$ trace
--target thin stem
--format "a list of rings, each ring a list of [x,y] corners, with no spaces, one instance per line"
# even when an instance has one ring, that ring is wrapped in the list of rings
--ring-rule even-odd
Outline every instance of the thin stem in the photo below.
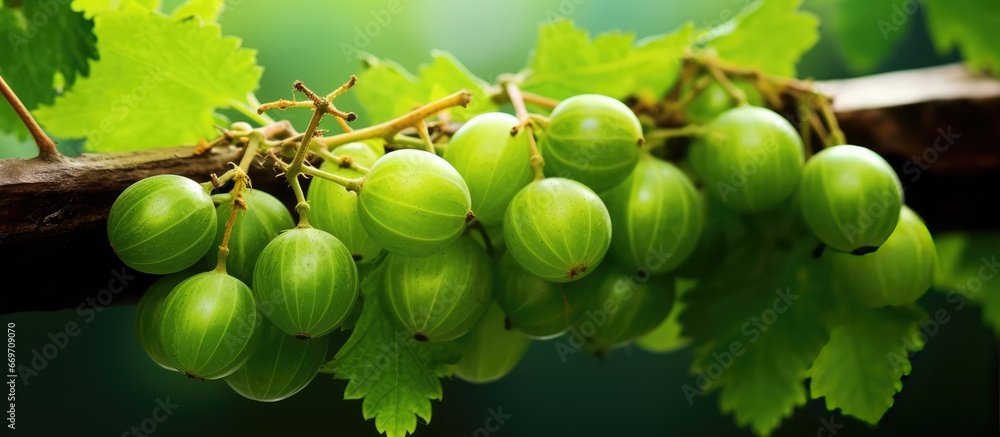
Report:
[[[376,138],[382,138],[390,140],[399,132],[409,127],[415,126],[417,121],[425,119],[443,110],[456,106],[467,106],[472,96],[469,91],[462,90],[416,109],[400,117],[383,123],[333,136],[316,139],[328,149],[341,145],[352,142]]]
[[[818,116],[815,111],[810,108],[808,122],[811,123],[812,127],[823,142],[824,147],[828,147],[832,145],[831,142],[831,138],[822,122]]]
[[[670,128],[656,129],[651,131],[644,137],[650,142],[661,140],[665,140],[669,138],[691,136],[697,136],[705,133],[706,127],[702,125],[694,124],[689,124],[679,128]]]
[[[835,145],[846,144],[846,138],[843,132],[840,128],[834,112],[828,99],[823,99],[823,101],[820,105],[821,114],[823,118],[830,130],[831,141]]]
[[[39,159],[50,161],[57,161],[62,160],[63,156],[56,148],[55,142],[50,139],[38,124],[30,113],[4,79],[0,75],[0,92],[17,114],[32,136],[39,150]]]
[[[391,143],[401,146],[405,148],[422,149],[426,147],[423,140],[419,138],[415,138],[407,135],[401,134],[396,134],[392,139]]]
[[[525,101],[522,93],[516,82],[506,82],[504,86],[509,100],[514,107],[516,116],[520,122],[520,126],[527,125],[530,120],[530,117],[525,105]],[[517,131],[512,131],[512,137],[516,132]]]
[[[256,112],[253,108],[261,106],[254,93],[248,93],[247,100],[246,102],[235,100],[230,101],[230,105],[236,110],[254,122],[260,125],[266,125],[273,124],[275,121],[266,114]]]
[[[328,107],[328,101],[323,98],[319,98],[300,81],[296,81],[294,86],[297,90],[310,97],[313,102],[315,109],[294,157],[291,163],[286,169],[286,177],[294,192],[297,200],[296,211],[299,216],[298,228],[307,228],[311,227],[308,220],[309,206],[306,200],[298,177],[304,168],[303,163],[310,150],[309,145],[313,140],[317,128]]]
[[[524,102],[523,96],[518,85],[514,82],[508,82],[504,84],[507,95],[515,109],[515,113],[520,123],[511,130],[511,136],[516,136],[523,125],[527,127],[527,135],[531,152],[529,164],[534,174],[534,179],[539,180],[544,179],[544,160],[539,151],[534,136],[534,127],[531,123],[531,119]]]
[[[545,163],[543,158],[540,153],[536,143],[533,130],[535,126],[528,124],[526,133],[530,147],[531,155],[530,154],[529,164],[534,174],[534,180],[541,180],[545,178],[544,171],[544,167]]]
[[[806,121],[811,117],[811,109],[806,105],[800,105],[798,109],[798,117],[800,121],[800,136],[803,141],[804,152],[807,159],[812,156],[812,134],[811,123]]]
[[[732,83],[726,75],[720,68],[713,64],[708,64],[706,67],[710,73],[726,90],[736,101],[738,106],[743,106],[748,104],[746,94]]]
[[[418,120],[415,126],[418,134],[424,144],[424,149],[428,152],[432,153],[436,153],[435,150],[434,145],[430,137],[426,123],[422,120]]]
[[[532,93],[522,91],[521,96],[524,102],[533,104],[539,106],[550,108],[555,108],[560,102],[559,100],[553,99]]]
[[[356,192],[360,190],[363,177],[352,179],[341,176],[318,169],[314,167],[304,167],[302,172],[307,174],[334,182],[345,187],[348,191],[352,191]]]
[[[257,131],[252,131],[249,135],[249,139],[242,158],[239,167],[243,172],[249,172],[249,168],[257,154],[260,145],[264,140],[263,134]]]
[[[247,208],[243,192],[249,183],[248,175],[238,167],[233,169],[236,172],[234,177],[236,182],[233,188],[230,192],[230,196],[232,204],[232,209],[229,217],[227,221],[223,239],[219,247],[218,262],[214,272],[226,274],[226,262],[230,251],[228,246],[232,231],[240,211],[245,211]]]
[[[332,101],[345,92],[354,86],[357,82],[357,78],[355,75],[351,75],[348,81],[343,84],[339,87],[327,95],[326,98],[328,101]]]

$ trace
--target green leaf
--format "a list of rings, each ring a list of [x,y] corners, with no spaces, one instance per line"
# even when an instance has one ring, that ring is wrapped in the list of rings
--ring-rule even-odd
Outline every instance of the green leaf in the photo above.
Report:
[[[0,7],[0,34],[5,36],[10,46],[10,56],[0,56],[0,73],[12,88],[29,111],[43,104],[52,103],[56,95],[56,75],[61,75],[60,83],[67,88],[72,86],[79,77],[89,75],[89,60],[98,58],[92,31],[93,23],[65,5],[54,2],[32,1],[26,2],[22,8]],[[14,133],[21,139],[28,138],[28,133],[10,106],[3,103],[0,107],[0,130]]]
[[[212,23],[216,22],[224,7],[223,0],[189,0],[175,8],[171,14],[172,18],[185,19],[189,17],[197,17],[205,23]]]
[[[849,67],[856,72],[864,72],[872,70],[894,49],[911,28],[912,17],[904,14],[898,1],[888,0],[842,0],[835,3],[835,8],[830,21],[839,47]],[[897,13],[902,20],[896,20]]]
[[[73,10],[83,12],[87,19],[92,18],[97,14],[104,12],[127,11],[129,10],[139,12],[153,12],[159,10],[161,2],[160,0],[73,0],[71,6]]]
[[[681,298],[685,293],[696,285],[697,281],[681,279],[677,281],[677,298],[667,318],[656,328],[651,332],[635,340],[636,345],[648,351],[656,353],[664,353],[673,351],[688,345],[689,339],[682,335],[682,327],[678,320],[679,315],[685,309]]]
[[[800,230],[791,239],[797,242],[791,247],[766,237],[767,232],[750,232],[731,244],[718,270],[725,273],[702,279],[697,286],[684,295],[685,311],[679,316],[684,335],[691,338],[696,356],[692,370],[696,377],[692,384],[683,386],[682,390],[690,402],[710,391],[720,390],[720,408],[725,413],[732,412],[737,425],[750,427],[757,435],[770,435],[795,408],[806,403],[806,394],[803,382],[813,361],[827,340],[828,334],[826,309],[831,306],[832,296],[828,288],[831,277],[828,266],[810,255],[817,243]]]
[[[362,411],[365,419],[375,419],[376,430],[390,437],[402,437],[415,432],[418,417],[426,423],[431,421],[431,400],[441,400],[443,393],[439,378],[452,375],[450,365],[458,361],[459,353],[454,343],[423,343],[415,341],[409,332],[397,330],[386,318],[375,294],[367,292],[361,315],[348,341],[325,367],[334,373],[336,378],[350,380],[344,394],[345,399],[363,399]],[[362,288],[371,288],[370,284],[365,284]]]
[[[262,71],[256,64],[254,51],[241,49],[237,38],[223,38],[215,25],[204,26],[192,20],[177,21],[154,14],[127,12],[104,12],[95,17],[95,29],[102,60],[93,64],[92,74],[75,85],[74,89],[57,99],[54,105],[40,108],[35,114],[44,127],[57,136],[68,138],[87,137],[86,150],[103,152],[124,151],[195,143],[200,138],[212,136],[213,110],[228,107],[231,100],[241,100],[257,86]]]
[[[452,120],[464,121],[477,114],[494,111],[498,109],[491,99],[489,85],[471,73],[451,55],[442,51],[433,51],[431,64],[420,66],[418,75],[414,76],[401,66],[393,62],[379,59],[367,54],[362,57],[364,69],[359,76],[358,86],[353,91],[366,110],[370,124],[382,122],[401,116],[421,105],[464,89],[470,91],[473,95],[471,103],[465,108],[457,107],[451,109]]]
[[[844,414],[848,414],[875,425],[893,404],[893,396],[902,389],[901,377],[910,373],[911,369],[909,354],[923,349],[923,340],[918,334],[920,328],[918,323],[924,315],[915,309],[890,307],[878,309],[855,309],[850,318],[834,329],[827,344],[816,359],[810,371],[811,380],[810,389],[813,398],[825,397],[828,409],[840,408]]]
[[[935,275],[933,289],[947,293],[948,302],[954,304],[956,310],[962,310],[969,302],[982,305],[984,322],[992,328],[996,336],[1000,337],[1000,271],[1000,263],[997,258],[997,252],[1000,247],[1000,233],[977,232],[935,235],[935,242],[938,258],[938,263]]]
[[[708,32],[717,36],[708,43],[708,47],[714,49],[721,59],[746,67],[756,67],[767,73],[782,76],[795,76],[795,65],[799,58],[817,42],[819,37],[818,30],[819,21],[814,15],[798,10],[803,0],[759,0],[743,10],[730,21]]]
[[[995,75],[1000,74],[1000,46],[996,41],[996,33],[1000,25],[1000,3],[992,0],[933,0],[927,2],[927,21],[931,36],[937,50],[945,54],[957,46],[970,68],[988,70]]]
[[[690,23],[670,34],[648,38],[634,44],[634,35],[630,33],[612,32],[597,35],[592,42],[586,30],[576,28],[569,20],[560,20],[542,26],[539,31],[538,42],[531,59],[528,75],[522,86],[525,90],[555,99],[564,99],[578,94],[589,93],[602,94],[619,99],[638,94],[650,98],[659,98],[675,83],[679,75],[685,51],[691,42],[693,27]]]

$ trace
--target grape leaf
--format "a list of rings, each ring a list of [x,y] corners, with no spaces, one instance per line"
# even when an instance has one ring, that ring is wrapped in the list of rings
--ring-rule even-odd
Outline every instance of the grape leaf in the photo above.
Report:
[[[891,0],[842,0],[834,3],[835,8],[829,23],[833,29],[841,52],[849,67],[856,72],[870,71],[878,66],[880,62],[894,49],[907,33],[913,21],[900,9],[899,2]],[[874,16],[879,18],[873,22]],[[897,15],[902,18],[897,21]]]
[[[362,412],[365,419],[375,419],[376,430],[390,437],[404,437],[415,432],[418,417],[425,422],[431,422],[431,399],[440,400],[443,395],[439,377],[451,376],[451,365],[459,360],[459,352],[454,343],[423,343],[415,341],[409,332],[397,330],[384,315],[376,294],[370,291],[366,293],[361,315],[348,341],[324,368],[334,373],[336,378],[349,380],[344,399],[363,399]],[[373,280],[362,285],[363,290],[371,290]]]
[[[199,138],[212,136],[213,110],[229,106],[229,100],[242,99],[256,87],[262,71],[256,64],[254,51],[240,48],[240,40],[233,38],[223,38],[215,25],[203,26],[193,20],[175,21],[161,15],[131,12],[107,12],[96,15],[94,27],[102,60],[94,64],[91,76],[78,81],[74,89],[57,99],[55,105],[42,107],[34,113],[44,127],[57,136],[67,138],[88,137],[84,149],[101,152],[122,151],[195,143]]]
[[[0,7],[0,34],[5,35],[11,50],[10,56],[0,56],[0,73],[16,93],[27,109],[32,110],[42,104],[52,103],[56,95],[56,75],[61,75],[62,88],[72,87],[78,77],[90,74],[88,60],[97,58],[92,22],[65,5],[54,2],[33,1],[24,3],[22,8]],[[0,107],[0,130],[15,133],[19,139],[28,138],[28,133],[12,109],[3,103]]]
[[[683,311],[684,306],[682,302],[683,295],[695,285],[697,281],[681,279],[677,281],[677,297],[669,315],[662,323],[651,332],[635,340],[636,345],[648,351],[656,353],[664,353],[673,351],[688,345],[689,340],[682,335],[682,327],[678,321],[679,314]]]
[[[819,37],[818,30],[819,20],[810,13],[797,11],[803,0],[759,0],[744,9],[732,19],[709,32],[714,38],[706,45],[715,50],[721,59],[746,67],[756,67],[767,73],[782,76],[795,76],[795,65],[799,58],[817,42]]]
[[[947,53],[954,47],[958,47],[969,66],[974,69],[983,69],[1000,75],[1000,47],[996,42],[996,32],[1000,25],[1000,3],[992,0],[934,0],[927,2],[927,22],[931,37],[938,51]]]
[[[636,94],[651,98],[659,98],[675,83],[679,75],[685,51],[691,42],[693,26],[689,23],[672,33],[650,38],[634,43],[634,35],[629,33],[611,32],[598,35],[592,41],[585,30],[577,28],[569,20],[559,20],[542,26],[539,31],[538,42],[530,61],[528,74],[522,86],[525,90],[556,99],[564,99],[578,94],[589,93],[602,94],[619,99]]]
[[[86,18],[93,18],[97,13],[127,10],[150,12],[157,11],[161,5],[161,0],[73,0],[71,6],[73,10],[82,12]]]
[[[977,232],[936,235],[934,239],[938,257],[938,263],[934,278],[934,289],[946,293],[948,302],[954,304],[956,310],[961,310],[969,303],[974,303],[982,306],[984,322],[993,329],[996,336],[1000,337],[1000,276],[1000,263],[997,258],[997,251],[1000,246],[1000,233]]]
[[[180,5],[173,10],[171,16],[175,18],[184,19],[188,17],[197,17],[205,23],[212,23],[216,22],[224,7],[223,0],[190,0]]]
[[[917,335],[920,328],[917,322],[923,317],[922,312],[906,307],[894,308],[890,307],[872,310],[859,308],[852,311],[851,317],[832,331],[829,341],[816,359],[810,371],[810,391],[813,398],[825,397],[828,409],[840,408],[844,414],[848,414],[875,425],[893,404],[893,396],[902,389],[901,377],[911,372],[909,354],[923,349],[923,339]]]
[[[372,123],[385,121],[402,115],[433,100],[464,89],[472,93],[472,102],[465,108],[458,107],[451,109],[452,120],[463,121],[481,113],[495,111],[497,107],[490,97],[489,85],[471,73],[451,55],[442,51],[433,51],[431,63],[420,67],[416,77],[400,65],[390,61],[382,60],[367,54],[362,55],[363,70],[358,77],[359,85],[355,90],[357,96]]]
[[[749,426],[757,434],[768,435],[779,426],[783,418],[790,416],[794,408],[805,403],[806,395],[803,382],[811,365],[828,338],[828,317],[824,310],[831,306],[832,296],[827,287],[831,279],[828,265],[811,257],[816,242],[801,231],[792,239],[797,243],[777,242],[767,239],[766,232],[749,232],[731,245],[718,270],[726,273],[704,278],[684,296],[685,309],[679,317],[684,335],[691,338],[696,356],[692,371],[696,377],[693,384],[684,385],[681,390],[690,402],[710,391],[720,390],[720,408],[725,413],[732,412],[738,426]]]

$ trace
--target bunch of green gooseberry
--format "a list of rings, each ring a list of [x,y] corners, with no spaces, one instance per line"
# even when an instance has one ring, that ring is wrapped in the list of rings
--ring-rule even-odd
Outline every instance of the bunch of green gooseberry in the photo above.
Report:
[[[211,187],[177,175],[149,176],[126,189],[113,204],[108,221],[108,238],[122,261],[138,271],[163,275],[143,296],[137,315],[139,339],[146,352],[158,365],[202,380],[223,379],[239,394],[258,401],[276,401],[292,395],[308,384],[329,356],[325,337],[358,312],[361,274],[376,275],[378,301],[388,322],[419,341],[456,342],[464,353],[454,369],[458,377],[475,382],[493,381],[512,370],[533,340],[555,338],[587,322],[595,329],[584,330],[589,350],[604,352],[649,333],[668,317],[675,300],[675,277],[699,276],[718,261],[719,234],[708,211],[710,202],[739,215],[765,212],[790,201],[796,204],[812,232],[829,249],[827,257],[862,303],[871,307],[911,304],[928,288],[935,254],[933,240],[918,216],[904,206],[901,184],[890,165],[870,150],[845,144],[827,148],[806,161],[802,140],[787,119],[762,106],[736,106],[711,87],[689,102],[687,118],[704,123],[704,130],[694,138],[683,166],[650,154],[639,119],[623,102],[601,95],[580,95],[561,101],[544,121],[527,130],[519,119],[506,113],[485,113],[466,121],[440,154],[406,148],[386,153],[384,146],[350,142],[330,152],[368,169],[364,172],[326,161],[319,169],[361,183],[352,191],[332,180],[314,178],[305,194],[310,206],[308,222],[297,225],[285,205],[268,193],[253,189],[244,197],[245,211],[233,208],[229,194],[211,196]],[[219,263],[217,252],[233,210],[240,215],[231,230],[226,263]],[[537,144],[546,178],[530,165]],[[604,313],[594,328],[592,314]]]

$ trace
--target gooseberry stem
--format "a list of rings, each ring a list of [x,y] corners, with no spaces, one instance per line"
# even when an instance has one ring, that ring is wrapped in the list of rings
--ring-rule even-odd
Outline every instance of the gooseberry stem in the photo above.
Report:
[[[424,143],[424,147],[426,151],[432,153],[436,153],[434,145],[430,137],[428,129],[426,123],[422,120],[418,120],[415,125],[417,131],[419,136]]]
[[[713,64],[706,64],[706,67],[710,73],[736,101],[738,106],[743,106],[748,105],[746,93],[744,92],[733,84],[722,70],[717,66]]]
[[[550,108],[555,108],[561,101],[554,99],[528,92],[521,91],[521,96],[524,102],[533,104],[539,106]]]
[[[33,138],[39,151],[39,158],[48,161],[59,161],[63,159],[63,156],[57,149],[54,141],[46,135],[40,126],[14,92],[0,75],[0,92],[14,110]]]
[[[832,107],[831,102],[827,99],[824,98],[820,106],[821,115],[829,128],[831,141],[835,145],[846,144],[846,138],[843,132],[840,128]]]
[[[239,212],[247,209],[245,198],[243,193],[249,182],[248,176],[239,166],[232,170],[234,174],[233,178],[235,182],[233,189],[229,192],[232,204],[232,209],[228,219],[222,241],[219,247],[217,267],[213,270],[218,273],[227,274],[226,263],[230,251],[228,246],[232,231],[236,221]]]
[[[527,128],[527,136],[531,152],[529,164],[534,174],[534,180],[541,180],[545,178],[544,171],[544,160],[539,151],[534,136],[533,127],[531,117],[526,108],[522,92],[517,84],[511,80],[503,84],[510,101],[514,107],[516,116],[520,123],[511,130],[511,136],[517,135],[522,126]]]

